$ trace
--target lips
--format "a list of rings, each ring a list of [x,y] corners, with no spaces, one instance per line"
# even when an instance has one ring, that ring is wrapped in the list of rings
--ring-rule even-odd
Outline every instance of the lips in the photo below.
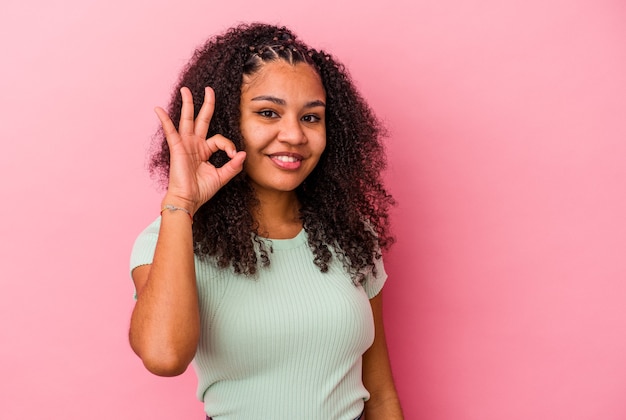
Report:
[[[289,170],[294,170],[298,169],[301,165],[304,156],[294,153],[282,152],[271,154],[270,153],[269,157],[275,165],[282,169]]]

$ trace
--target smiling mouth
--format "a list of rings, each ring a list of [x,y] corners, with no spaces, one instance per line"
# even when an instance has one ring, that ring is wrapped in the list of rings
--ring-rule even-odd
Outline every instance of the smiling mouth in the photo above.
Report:
[[[298,169],[301,165],[303,158],[302,156],[295,154],[284,154],[280,153],[282,154],[277,154],[269,155],[270,158],[275,165],[282,169],[291,170]]]
[[[281,162],[288,163],[293,163],[298,161],[301,160],[293,156],[286,156],[280,155],[278,156],[272,156],[272,158]]]

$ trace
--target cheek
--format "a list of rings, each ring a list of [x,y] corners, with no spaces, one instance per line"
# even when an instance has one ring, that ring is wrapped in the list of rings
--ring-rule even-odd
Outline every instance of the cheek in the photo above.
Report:
[[[266,135],[263,130],[258,127],[252,126],[242,126],[241,129],[242,142],[243,150],[253,150],[262,146]]]
[[[325,134],[319,139],[319,143],[318,146],[320,155],[325,151],[327,142],[326,143],[326,138]]]
[[[309,143],[310,147],[315,150],[318,154],[322,154],[326,148],[327,142],[325,129],[321,129],[311,133],[308,135]]]

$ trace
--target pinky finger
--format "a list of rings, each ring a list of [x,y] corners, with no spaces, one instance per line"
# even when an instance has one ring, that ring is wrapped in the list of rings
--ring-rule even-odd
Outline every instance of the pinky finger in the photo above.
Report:
[[[154,110],[157,115],[159,119],[165,135],[168,142],[172,139],[178,135],[178,133],[171,119],[165,110],[160,107],[156,107]]]

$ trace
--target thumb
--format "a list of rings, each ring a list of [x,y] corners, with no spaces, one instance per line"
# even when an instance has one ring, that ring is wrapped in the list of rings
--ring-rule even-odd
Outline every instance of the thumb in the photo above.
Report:
[[[239,151],[241,152],[237,152],[233,158],[221,167],[217,169],[221,183],[224,185],[228,182],[235,176],[243,169],[243,163],[246,157],[246,153],[243,151]]]

